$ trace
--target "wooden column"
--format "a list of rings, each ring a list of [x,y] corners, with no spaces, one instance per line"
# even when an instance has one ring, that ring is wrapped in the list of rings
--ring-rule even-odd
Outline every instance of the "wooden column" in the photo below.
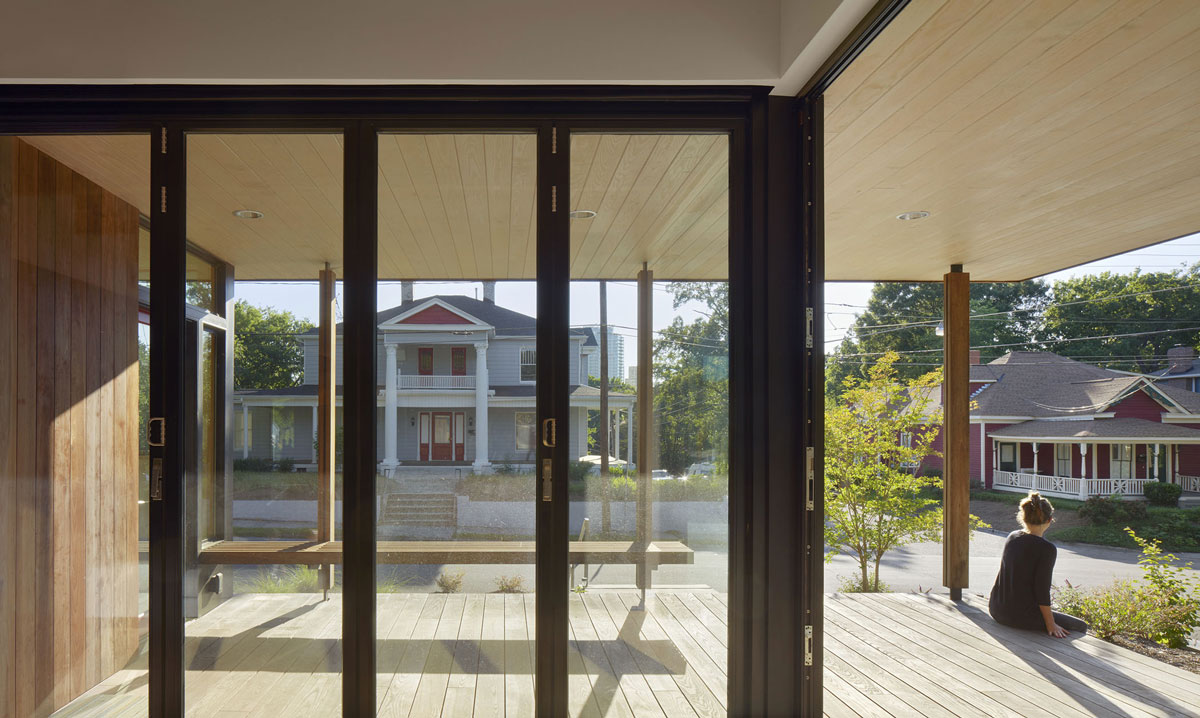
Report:
[[[643,262],[643,268],[637,277],[638,287],[637,353],[638,359],[637,404],[637,445],[638,491],[636,518],[636,540],[639,546],[647,547],[652,536],[652,508],[650,504],[651,494],[654,414],[653,409],[652,360],[652,292],[653,274]],[[636,585],[642,592],[642,606],[645,606],[645,590],[650,587],[650,566],[644,558],[637,565]]]
[[[318,385],[317,427],[318,445],[317,468],[317,541],[332,541],[335,535],[336,416],[336,342],[335,297],[336,275],[326,263],[325,269],[319,272]],[[327,599],[329,590],[333,585],[333,568],[327,565],[319,568],[319,583]]]
[[[608,408],[609,379],[607,306],[607,289],[606,282],[602,280],[599,283],[600,325],[598,341],[600,356],[599,364],[600,416],[598,431],[598,443],[600,447],[600,472],[602,479],[602,503],[601,532],[607,538],[611,531],[611,481],[609,477],[609,426],[610,418]]]
[[[962,271],[961,265],[953,265],[950,272],[944,275],[944,463],[943,580],[953,600],[961,600],[962,591],[968,584],[969,552],[969,348],[969,275]]]

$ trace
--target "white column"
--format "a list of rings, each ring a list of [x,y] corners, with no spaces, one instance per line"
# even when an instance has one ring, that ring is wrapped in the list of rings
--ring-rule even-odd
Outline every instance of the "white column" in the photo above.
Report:
[[[612,455],[616,459],[620,460],[620,433],[619,429],[620,419],[620,410],[619,408],[613,411],[615,418],[612,432],[614,445]]]
[[[243,447],[242,458],[249,458],[249,447],[250,431],[248,406],[243,402],[242,410],[243,418]]]
[[[488,446],[488,398],[489,380],[487,364],[487,352],[488,346],[486,342],[475,343],[476,355],[476,391],[475,412],[476,450],[473,468],[476,473],[489,473],[491,466],[489,461]]]
[[[1169,444],[1165,446],[1166,452],[1166,481],[1170,483],[1176,483],[1174,460],[1175,446]]]
[[[1087,467],[1088,443],[1080,443],[1081,459],[1081,469],[1080,488],[1079,495],[1082,500],[1086,500],[1089,495],[1087,476],[1088,478]]]
[[[394,467],[398,465],[397,446],[398,433],[397,424],[397,348],[395,344],[385,344],[386,359],[385,370],[385,466]]]
[[[1032,473],[1036,476],[1039,472],[1039,442],[1032,442],[1032,449],[1033,454],[1032,459]]]
[[[312,408],[312,446],[313,448],[311,454],[313,463],[317,463],[319,461],[318,456],[318,429],[319,413],[318,406],[314,405]]]
[[[1153,461],[1151,468],[1150,477],[1151,481],[1159,481],[1158,472],[1158,467],[1160,456],[1160,444],[1154,444]]]
[[[631,407],[626,410],[627,420],[626,444],[627,458],[627,471],[632,467],[633,453],[633,409]]]

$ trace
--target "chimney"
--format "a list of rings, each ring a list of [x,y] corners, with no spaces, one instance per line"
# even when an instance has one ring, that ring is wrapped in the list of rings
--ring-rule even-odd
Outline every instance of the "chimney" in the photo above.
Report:
[[[496,282],[492,280],[482,282],[483,288],[483,301],[494,304],[495,302],[495,294]]]
[[[413,288],[415,284],[411,281],[401,281],[402,303],[408,303],[414,301],[414,293]]]
[[[979,365],[981,362],[981,350],[973,349],[969,351],[969,361],[970,365]]]
[[[1167,350],[1168,366],[1168,374],[1178,374],[1187,372],[1190,369],[1195,358],[1195,350],[1189,346],[1182,346],[1178,345]]]

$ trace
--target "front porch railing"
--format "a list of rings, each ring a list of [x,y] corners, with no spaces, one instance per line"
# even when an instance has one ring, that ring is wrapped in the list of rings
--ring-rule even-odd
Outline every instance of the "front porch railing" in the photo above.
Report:
[[[1200,476],[1196,476],[1177,474],[1178,479],[1183,491],[1200,493]]]
[[[402,390],[419,389],[463,389],[470,390],[476,388],[476,376],[472,375],[399,375],[398,380],[398,388]]]
[[[1139,497],[1143,495],[1146,479],[1094,478],[1063,477],[1020,472],[1000,471],[993,471],[993,487],[1000,490],[1023,491],[1036,490],[1045,495],[1066,498],[1077,498],[1095,496],[1109,496],[1117,493],[1127,497]],[[1081,482],[1086,482],[1086,486],[1081,486]],[[1087,489],[1085,493],[1080,489]]]

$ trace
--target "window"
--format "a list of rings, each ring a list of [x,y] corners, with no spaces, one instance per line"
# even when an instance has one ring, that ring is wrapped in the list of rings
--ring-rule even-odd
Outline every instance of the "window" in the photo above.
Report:
[[[910,432],[901,432],[900,435],[899,445],[906,449],[911,449],[913,436]],[[912,469],[917,468],[921,463],[917,460],[906,461],[900,463],[900,467],[906,469]]]
[[[1055,476],[1064,477],[1072,477],[1072,444],[1055,444]]]
[[[999,446],[999,467],[1001,471],[1015,472],[1017,470],[1016,465],[1016,445],[1011,443],[1001,443]]]
[[[520,356],[519,377],[521,382],[532,382],[536,381],[536,349],[523,346],[520,350]]]
[[[451,352],[451,374],[455,376],[466,376],[466,347],[452,347]]]
[[[532,450],[535,448],[536,424],[536,416],[535,412],[516,412],[514,416],[516,447],[517,450]]]
[[[419,375],[429,376],[433,374],[433,347],[421,347],[418,351],[418,371]]]

